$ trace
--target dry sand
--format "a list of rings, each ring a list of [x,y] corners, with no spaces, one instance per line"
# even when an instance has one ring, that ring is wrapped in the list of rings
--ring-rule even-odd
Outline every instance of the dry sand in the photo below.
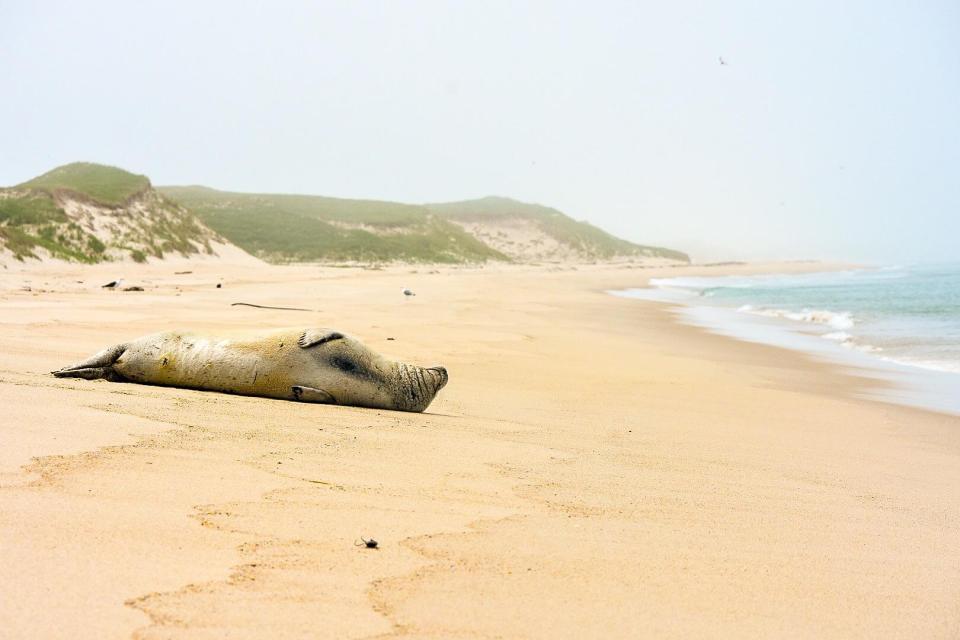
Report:
[[[604,637],[950,638],[960,636],[960,419],[856,398],[865,381],[784,350],[732,341],[675,323],[667,306],[607,296],[607,288],[639,286],[651,275],[695,273],[696,269],[641,270],[622,268],[373,271],[204,264],[178,276],[170,265],[124,266],[129,284],[144,284],[145,293],[102,291],[118,267],[58,268],[0,275],[0,636],[14,638],[573,638]],[[449,368],[451,381],[425,415],[313,405],[149,386],[54,379],[46,373],[116,342],[172,327],[206,330],[326,325],[349,331],[390,356]],[[229,306],[232,301],[315,308],[317,312],[275,311]],[[377,538],[379,551],[354,546],[360,536]],[[419,294],[408,300],[400,292],[405,285]]]

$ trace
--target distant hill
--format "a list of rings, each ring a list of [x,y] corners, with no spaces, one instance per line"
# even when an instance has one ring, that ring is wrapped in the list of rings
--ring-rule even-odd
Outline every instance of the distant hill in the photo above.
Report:
[[[690,262],[686,253],[660,247],[639,245],[616,237],[584,221],[577,221],[555,209],[535,204],[529,204],[503,197],[487,197],[473,200],[427,205],[429,210],[459,225],[478,239],[517,261],[546,260],[608,260],[620,258],[657,258],[685,262]]]
[[[143,192],[151,187],[149,179],[145,176],[131,173],[119,168],[91,163],[78,162],[58,167],[20,185],[16,188],[26,188],[51,194],[64,191],[85,196],[98,203],[111,206],[120,206],[134,196]]]
[[[216,256],[220,250],[251,259],[236,247],[270,262],[419,262],[423,263],[540,262],[653,259],[688,262],[686,254],[668,249],[634,244],[548,207],[495,197],[459,202],[421,205],[303,195],[232,193],[199,186],[153,187],[148,177],[100,164],[73,162],[13,187],[0,189],[0,263],[11,256],[17,260],[53,258],[88,263],[115,260],[143,261],[174,256]]]
[[[460,263],[507,260],[506,256],[423,206],[380,201],[341,199],[321,196],[235,193],[194,186],[181,187],[158,187],[164,195],[182,204],[216,232],[251,254],[272,262],[322,261]]]
[[[636,245],[546,207],[495,197],[452,203],[417,205],[383,201],[341,199],[319,196],[231,193],[198,186],[158,188],[163,194],[185,206],[219,234],[250,253],[273,262],[310,261],[394,261],[463,263],[488,261],[597,260],[620,258],[656,258],[688,262],[686,254],[668,249]]]
[[[112,167],[90,163],[73,163],[58,168],[14,187],[0,189],[0,257],[5,253],[17,260],[52,258],[89,263],[126,259],[143,262],[150,258],[160,259],[169,256],[215,255],[214,245],[223,240],[181,206],[155,191],[146,177]]]

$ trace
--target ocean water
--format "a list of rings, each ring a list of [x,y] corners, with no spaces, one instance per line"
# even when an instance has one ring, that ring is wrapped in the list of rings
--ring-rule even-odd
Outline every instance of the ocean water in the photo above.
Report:
[[[876,397],[960,414],[960,263],[956,264],[894,266],[814,274],[670,278],[650,280],[651,288],[611,292],[623,296],[679,303],[685,321],[736,338],[804,350],[824,359],[858,368],[858,372],[896,383],[894,391],[876,392]]]

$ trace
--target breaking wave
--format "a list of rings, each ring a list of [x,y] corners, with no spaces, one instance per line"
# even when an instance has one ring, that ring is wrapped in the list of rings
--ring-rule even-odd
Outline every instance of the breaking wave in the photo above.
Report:
[[[751,305],[743,305],[737,311],[768,317],[780,318],[820,325],[824,325],[837,330],[844,330],[853,328],[855,322],[850,312],[835,312],[827,310],[807,309],[800,311],[793,311],[781,309],[758,309]]]

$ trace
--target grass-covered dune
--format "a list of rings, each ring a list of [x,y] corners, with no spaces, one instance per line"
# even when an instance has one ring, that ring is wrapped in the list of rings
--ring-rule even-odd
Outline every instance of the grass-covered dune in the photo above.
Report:
[[[216,232],[253,255],[272,262],[325,261],[460,263],[507,259],[507,257],[423,206],[379,201],[342,199],[319,196],[222,192],[204,187],[159,187],[164,195],[182,204]]]
[[[84,262],[126,259],[138,261],[178,254],[212,253],[211,241],[228,241],[251,254],[271,262],[360,262],[478,263],[492,260],[525,262],[654,258],[688,261],[686,254],[668,249],[634,244],[547,207],[494,197],[458,202],[426,205],[305,195],[240,193],[220,191],[200,186],[153,187],[148,177],[100,164],[73,162],[13,187],[0,189],[0,254],[12,253],[17,260],[53,258]]]
[[[357,261],[361,262],[396,261],[457,263],[491,261],[530,261],[532,253],[520,249],[520,244],[552,247],[550,258],[563,259],[662,258],[687,262],[687,254],[663,248],[638,245],[615,237],[587,223],[575,221],[555,209],[494,197],[462,202],[416,205],[385,201],[345,199],[306,195],[252,194],[219,191],[199,186],[158,187],[166,196],[184,205],[212,229],[248,252],[272,262],[311,261]],[[529,227],[518,231],[500,223],[521,220]]]
[[[0,188],[0,248],[20,261],[50,257],[69,261],[91,263],[129,258],[141,262],[151,257],[160,259],[171,253],[183,256],[212,252],[211,241],[218,238],[186,210],[153,190],[148,178],[114,167],[90,163],[74,163],[60,167],[13,187]]]
[[[53,194],[59,191],[66,191],[85,196],[98,203],[110,206],[120,206],[132,197],[150,188],[151,184],[146,176],[131,173],[120,168],[85,162],[78,162],[58,167],[16,187]]]
[[[429,210],[452,221],[471,224],[490,229],[502,229],[506,225],[524,222],[578,257],[589,259],[610,259],[620,257],[650,257],[689,262],[689,256],[683,252],[655,246],[639,245],[614,236],[584,221],[577,221],[555,209],[536,204],[531,204],[501,197],[488,197],[474,200],[427,205]],[[495,236],[491,233],[491,239],[495,242]]]
[[[82,228],[68,217],[62,209],[58,207],[51,196],[42,192],[0,190],[0,248],[4,248],[19,260],[39,257],[40,249],[59,259],[82,262],[99,262],[106,248],[102,241]]]

